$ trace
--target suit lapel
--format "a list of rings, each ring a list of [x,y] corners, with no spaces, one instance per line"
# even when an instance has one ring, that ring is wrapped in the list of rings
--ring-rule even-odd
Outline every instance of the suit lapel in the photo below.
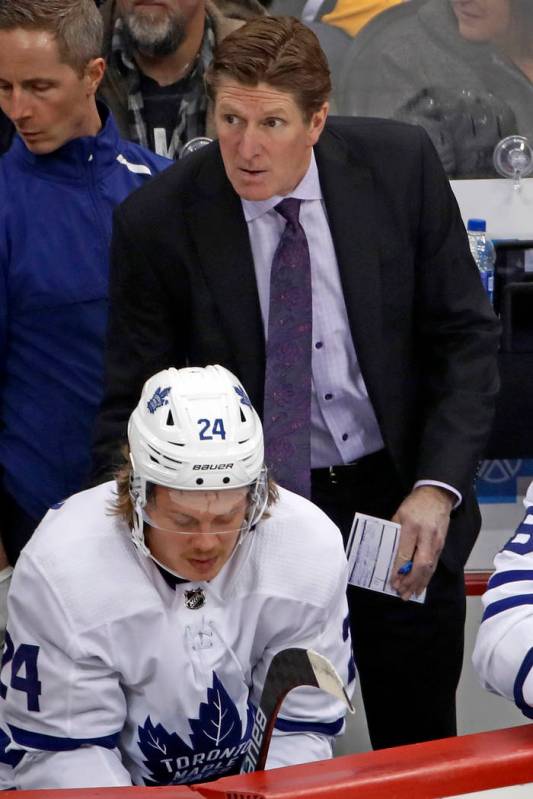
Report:
[[[197,176],[197,191],[186,211],[188,223],[198,254],[198,267],[203,274],[218,312],[236,364],[238,373],[257,408],[262,409],[265,360],[264,336],[250,242],[240,200],[226,178],[219,152],[217,147],[213,152],[213,156],[204,162]]]
[[[382,359],[382,303],[378,240],[375,188],[370,170],[358,160],[357,153],[350,153],[344,140],[326,128],[315,149],[320,181],[337,258],[351,332],[363,376],[374,408],[379,409]]]

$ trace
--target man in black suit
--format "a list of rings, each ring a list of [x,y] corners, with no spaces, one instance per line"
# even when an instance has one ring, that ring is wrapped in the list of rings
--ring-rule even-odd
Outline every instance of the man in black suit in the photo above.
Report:
[[[265,420],[284,417],[293,432],[311,431],[287,458],[278,460],[273,474],[288,487],[308,447],[311,498],[333,517],[347,537],[355,510],[401,522],[402,529],[395,571],[407,560],[414,561],[410,573],[396,576],[393,583],[404,600],[428,587],[426,603],[420,604],[359,589],[349,590],[350,623],[372,743],[381,747],[455,734],[455,692],[461,669],[465,605],[463,566],[481,525],[472,483],[490,426],[497,387],[496,358],[498,327],[471,257],[459,211],[435,151],[423,130],[391,121],[327,119],[330,84],[328,65],[314,35],[294,18],[261,18],[248,23],[221,43],[207,76],[219,140],[182,161],[123,203],[115,218],[106,396],[96,433],[96,475],[107,474],[145,377],[170,365],[222,363],[241,377],[255,407],[265,407]],[[293,263],[310,265],[312,292],[312,324],[297,324],[291,341],[269,352],[272,325],[279,322],[273,296],[274,266],[292,231],[299,247]],[[301,363],[272,368],[280,354],[289,356],[308,325],[310,381],[299,379]],[[292,433],[277,436],[275,423],[266,439],[267,453],[281,445],[290,452]],[[270,387],[280,377],[290,400],[281,414],[271,415],[273,401],[283,395]],[[298,201],[299,222],[284,223],[280,200]],[[295,408],[307,408],[307,426],[289,417]],[[291,314],[302,301],[297,284]],[[300,404],[307,385],[312,396]]]

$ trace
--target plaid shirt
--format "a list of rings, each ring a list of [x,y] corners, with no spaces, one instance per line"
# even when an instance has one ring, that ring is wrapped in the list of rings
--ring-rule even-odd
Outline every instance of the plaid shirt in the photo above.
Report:
[[[169,150],[178,156],[186,142],[195,137],[205,135],[205,126],[207,107],[207,98],[204,85],[204,73],[212,58],[215,45],[215,35],[213,23],[207,13],[205,27],[201,47],[192,70],[187,77],[183,79],[183,91],[176,115],[176,123],[170,144]],[[145,147],[149,147],[147,128],[143,114],[144,104],[141,88],[141,74],[131,54],[127,49],[123,29],[123,20],[118,16],[114,26],[111,47],[111,56],[116,66],[127,80],[128,93],[129,139]]]

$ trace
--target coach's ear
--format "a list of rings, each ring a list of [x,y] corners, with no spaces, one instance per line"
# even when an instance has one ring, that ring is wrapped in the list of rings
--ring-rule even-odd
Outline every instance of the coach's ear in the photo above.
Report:
[[[316,144],[324,128],[329,110],[329,103],[327,100],[319,110],[314,112],[310,120],[308,133],[309,139],[309,143],[312,147]]]

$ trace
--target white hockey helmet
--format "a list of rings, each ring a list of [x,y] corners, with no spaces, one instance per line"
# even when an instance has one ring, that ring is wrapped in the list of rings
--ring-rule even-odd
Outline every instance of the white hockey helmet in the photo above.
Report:
[[[245,534],[258,522],[266,506],[268,490],[264,456],[263,434],[261,422],[241,384],[231,372],[219,365],[164,370],[151,377],[144,385],[140,401],[129,419],[128,436],[132,467],[131,496],[134,507],[133,541],[145,554],[151,555],[144,541],[143,509],[147,501],[147,486],[153,484],[180,490],[221,490],[252,486]]]

